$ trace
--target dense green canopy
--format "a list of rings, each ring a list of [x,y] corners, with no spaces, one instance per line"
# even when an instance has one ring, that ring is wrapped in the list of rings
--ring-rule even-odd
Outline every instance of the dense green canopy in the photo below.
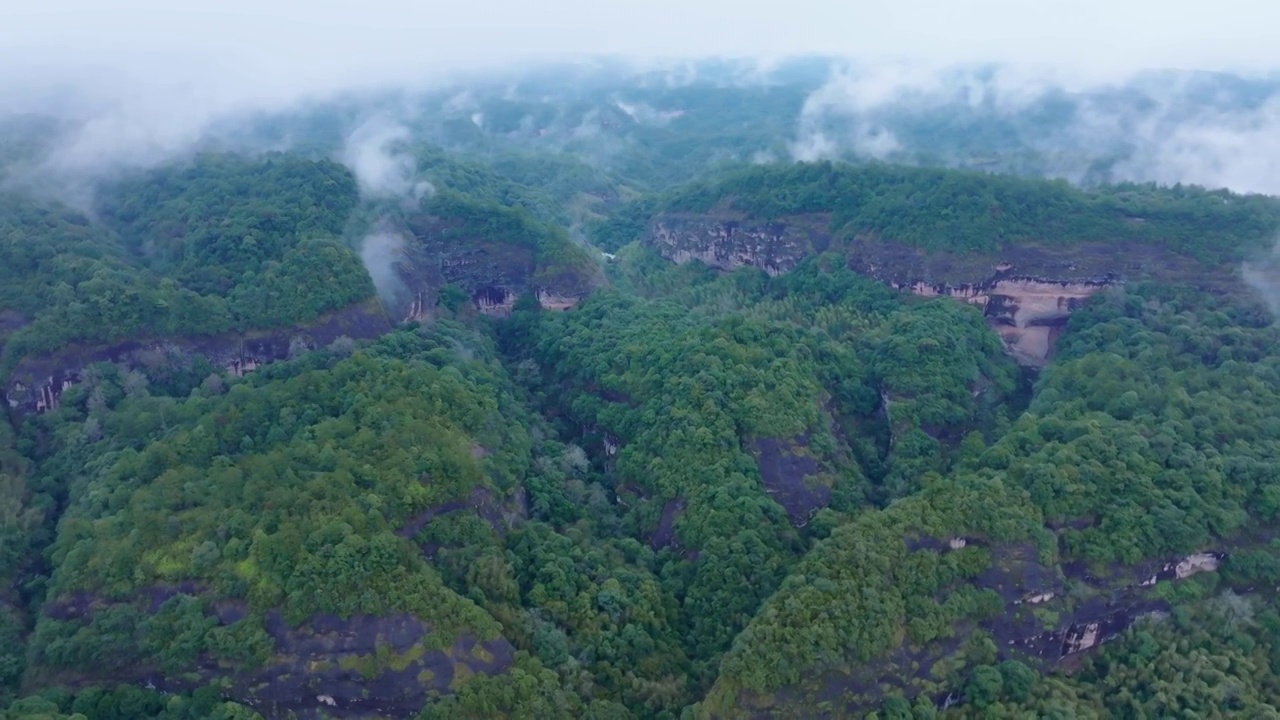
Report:
[[[0,708],[0,718],[245,718],[321,707],[319,683],[347,689],[398,717],[728,718],[744,715],[922,717],[1275,716],[1280,680],[1280,547],[1272,528],[1280,507],[1280,330],[1238,282],[1219,294],[1154,273],[1096,293],[1071,314],[1044,369],[1019,368],[979,306],[899,292],[863,274],[839,241],[784,275],[671,263],[641,241],[659,213],[771,219],[813,215],[840,240],[876,235],[920,252],[972,257],[1033,242],[1065,253],[1087,241],[1169,257],[1221,280],[1262,245],[1280,217],[1275,199],[1193,188],[1123,185],[1081,189],[1059,182],[889,165],[779,164],[733,169],[658,195],[634,190],[679,173],[660,157],[644,172],[594,166],[571,154],[496,152],[465,157],[423,142],[406,148],[436,192],[404,203],[360,200],[353,175],[337,163],[294,155],[206,155],[104,186],[91,216],[18,194],[0,203],[0,332],[6,373],[29,355],[129,340],[301,327],[373,296],[373,282],[348,243],[381,220],[456,244],[450,261],[482,280],[503,247],[530,269],[527,290],[506,318],[482,316],[458,288],[439,287],[439,302],[380,340],[345,339],[244,373],[197,358],[88,363],[49,411],[0,422]],[[532,290],[559,282],[587,295],[565,313],[542,308]],[[1104,648],[1058,658],[1091,622],[1107,629]],[[617,257],[599,266],[583,232]],[[1208,553],[1181,575],[1172,568],[1192,553]],[[491,121],[521,127],[516,106]]]

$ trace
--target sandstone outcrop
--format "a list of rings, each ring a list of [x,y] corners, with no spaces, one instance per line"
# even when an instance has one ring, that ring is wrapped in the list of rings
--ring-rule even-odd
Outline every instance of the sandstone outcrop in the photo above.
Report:
[[[935,669],[954,661],[968,634],[979,628],[993,639],[998,659],[1016,659],[1046,672],[1118,638],[1135,623],[1169,612],[1171,605],[1152,590],[1145,577],[1153,571],[1160,581],[1178,582],[1195,573],[1216,571],[1225,554],[1210,551],[1127,567],[1118,565],[1107,568],[1107,578],[1094,577],[1082,563],[1045,564],[1033,543],[999,543],[983,537],[910,537],[903,538],[910,551],[955,552],[976,546],[991,555],[989,568],[963,583],[997,594],[1004,610],[980,622],[963,621],[952,627],[952,636],[921,646],[906,641],[871,662],[850,662],[825,669],[801,685],[786,687],[764,696],[747,691],[739,693],[735,710],[743,717],[809,716],[816,705],[825,704],[825,716],[854,717],[876,709],[887,694],[900,693],[913,700],[925,684],[938,681]],[[961,691],[954,690],[930,698],[940,710],[964,700]]]
[[[979,307],[1015,359],[1021,364],[1031,366],[1043,365],[1051,356],[1055,342],[1071,312],[1081,307],[1090,296],[1118,283],[1115,278],[1108,276],[1084,279],[1053,279],[1011,276],[1012,266],[1003,263],[1004,272],[998,271],[985,282],[955,286],[947,285],[930,285],[920,280],[905,287],[897,283],[890,283],[896,289],[904,289],[923,297],[951,297]]]
[[[325,347],[339,338],[366,339],[378,337],[391,329],[391,323],[375,297],[370,300],[327,314],[304,326],[218,335],[126,340],[118,343],[94,346],[72,345],[50,354],[29,356],[21,360],[5,383],[4,399],[11,415],[21,416],[46,412],[57,408],[65,391],[80,383],[86,368],[102,361],[134,368],[188,365],[200,358],[236,377],[240,377],[267,363],[286,358],[301,350]]]
[[[261,624],[273,647],[268,661],[257,667],[234,667],[210,655],[202,655],[188,672],[170,673],[140,663],[112,679],[169,692],[184,692],[209,683],[219,683],[228,698],[249,706],[270,718],[408,718],[417,716],[433,697],[452,693],[461,682],[476,674],[495,675],[508,671],[516,650],[503,636],[485,640],[469,632],[460,632],[445,642],[430,625],[409,614],[400,613],[384,616],[356,615],[346,618],[328,614],[316,615],[300,625],[290,625],[277,610],[255,617],[241,600],[223,600],[212,603],[209,612],[218,625],[227,626],[242,622]],[[124,604],[79,591],[48,605],[46,615],[62,622],[87,623],[98,613]],[[154,615],[166,601],[178,595],[197,596],[203,589],[190,582],[174,586],[155,586],[142,591],[130,605]]]
[[[567,310],[604,280],[600,270],[586,254],[565,240],[567,247],[553,259],[535,247],[491,240],[478,235],[460,234],[451,222],[437,218],[419,217],[412,220],[400,232],[407,240],[395,267],[398,277],[408,291],[405,300],[388,308],[397,319],[418,320],[429,316],[439,294],[447,284],[464,290],[477,312],[496,317],[507,317],[512,311],[519,298],[526,293],[533,293],[542,307],[551,310]]]
[[[1096,243],[1067,248],[1018,247],[997,253],[929,253],[917,248],[865,236],[837,244],[829,232],[827,215],[801,215],[781,221],[760,222],[740,215],[718,216],[675,214],[658,216],[650,225],[648,240],[665,257],[679,264],[695,260],[728,272],[741,267],[756,267],[775,277],[795,269],[808,256],[836,249],[845,253],[849,267],[901,290],[928,297],[950,297],[978,306],[1018,363],[1038,367],[1051,359],[1054,345],[1070,313],[1082,306],[1091,295],[1122,282],[1127,274],[1141,275],[1153,262],[1152,248],[1142,248],[1126,258],[1119,247]],[[1178,258],[1157,260],[1176,269]]]
[[[826,218],[818,216],[807,216],[784,222],[757,222],[744,219],[719,219],[695,215],[669,215],[658,218],[651,226],[650,241],[668,259],[681,264],[695,259],[722,270],[733,270],[744,266],[757,267],[774,276],[790,271],[808,255],[826,250],[831,240],[825,230]]]

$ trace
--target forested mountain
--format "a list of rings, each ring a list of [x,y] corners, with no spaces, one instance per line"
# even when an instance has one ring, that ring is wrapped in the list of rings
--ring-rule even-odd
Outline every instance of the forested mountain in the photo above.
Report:
[[[750,58],[647,63],[618,59],[590,64],[536,65],[524,70],[477,75],[442,87],[347,97],[281,114],[229,120],[208,143],[217,147],[275,147],[287,143],[306,151],[325,151],[342,142],[351,124],[378,111],[396,119],[415,137],[475,158],[552,157],[613,175],[642,190],[660,191],[733,163],[764,163],[785,160],[876,160],[927,167],[967,168],[1030,177],[1055,177],[1090,186],[1127,181],[1198,182],[1214,185],[1242,182],[1247,190],[1275,190],[1263,173],[1255,172],[1249,151],[1235,143],[1255,137],[1262,146],[1280,95],[1280,80],[1273,74],[1237,75],[1189,70],[1154,70],[1094,79],[1042,69],[986,63],[937,68],[928,64],[868,63],[821,55],[764,61]],[[542,181],[563,186],[565,173]],[[1211,162],[1193,162],[1206,154]]]
[[[99,182],[90,205],[75,207],[19,182],[0,195],[0,371],[8,413],[0,428],[0,719],[535,718],[1280,716],[1280,419],[1280,335],[1270,311],[1280,199],[1189,185],[1084,183],[885,161],[747,162],[830,76],[817,60],[785,64],[747,82],[744,64],[698,65],[694,80],[656,73],[617,89],[621,70],[587,72],[571,94],[560,68],[502,93],[488,85],[356,148],[365,113],[357,103],[255,120],[181,160]],[[56,132],[25,126],[0,166],[22,170]],[[230,152],[227,137],[294,138],[289,152]],[[1223,86],[1236,104],[1259,103],[1265,83]],[[959,154],[975,137],[961,133],[947,141]]]
[[[342,165],[280,155],[253,162],[233,157],[207,157],[190,166],[163,169],[114,185],[102,194],[94,222],[75,210],[37,205],[20,197],[6,198],[0,268],[5,307],[19,327],[4,340],[4,367],[9,371],[25,354],[50,351],[76,341],[110,341],[149,335],[210,334],[304,323],[324,313],[373,296],[373,287],[355,255],[336,241],[357,200],[354,178]]]

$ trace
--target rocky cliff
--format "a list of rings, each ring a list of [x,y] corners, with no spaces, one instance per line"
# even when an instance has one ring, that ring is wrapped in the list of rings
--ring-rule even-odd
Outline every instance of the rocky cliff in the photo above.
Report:
[[[945,296],[978,306],[1019,364],[1040,367],[1052,358],[1054,345],[1072,311],[1079,308],[1093,295],[1132,280],[1158,275],[1179,280],[1203,280],[1209,277],[1189,259],[1149,246],[1126,246],[1104,243],[1081,243],[1069,246],[1018,245],[990,253],[925,252],[921,249],[870,237],[859,237],[846,246],[849,267],[901,290],[928,297]]]
[[[1091,295],[1119,283],[1113,276],[1076,279],[1050,279],[1010,275],[1014,268],[1008,264],[1000,264],[990,278],[978,283],[955,286],[944,284],[933,285],[919,280],[906,286],[900,283],[890,283],[896,289],[904,289],[924,297],[951,297],[979,307],[1015,359],[1021,364],[1029,366],[1043,365],[1051,356],[1054,345],[1071,312],[1080,307]]]
[[[604,280],[600,269],[584,252],[565,239],[549,239],[523,244],[495,238],[461,223],[432,216],[419,216],[410,220],[398,233],[407,240],[395,270],[407,293],[390,309],[398,319],[420,319],[429,315],[441,289],[448,284],[461,288],[479,312],[498,317],[509,315],[520,296],[532,292],[543,308],[554,310],[567,310]]]
[[[1039,366],[1051,359],[1054,343],[1069,315],[1092,295],[1132,279],[1154,277],[1206,286],[1225,280],[1222,272],[1207,272],[1190,259],[1153,245],[1126,245],[1098,242],[1056,246],[1025,244],[988,253],[929,252],[904,244],[865,235],[842,241],[831,236],[826,215],[803,215],[765,223],[740,214],[710,215],[669,214],[656,217],[650,224],[647,242],[677,264],[696,260],[724,270],[755,266],[774,276],[790,271],[811,255],[828,251],[843,252],[850,267],[898,289],[924,296],[947,296],[979,306],[1015,358],[1023,365]]]
[[[987,634],[994,643],[998,659],[1016,659],[1046,672],[1061,667],[1068,670],[1077,657],[1119,637],[1125,630],[1144,619],[1168,613],[1171,605],[1151,589],[1159,581],[1177,582],[1203,572],[1216,572],[1225,554],[1208,551],[1157,562],[1105,568],[1105,577],[1094,576],[1084,564],[1045,565],[1031,544],[991,543],[980,536],[947,538],[905,537],[911,553],[928,552],[944,554],[977,547],[990,554],[990,567],[968,581],[974,587],[995,593],[1002,609],[983,621],[961,620],[933,642],[920,646],[906,639],[889,652],[869,662],[847,662],[819,671],[800,684],[763,695],[741,689],[733,694],[734,715],[742,717],[857,717],[877,709],[886,696],[901,692],[908,700],[937,687],[939,678],[963,656],[967,639],[976,631]],[[963,700],[960,691],[928,696],[940,710]],[[712,711],[703,717],[720,717]]]
[[[449,694],[475,674],[497,675],[510,668],[515,648],[502,636],[486,640],[467,632],[445,637],[416,617],[401,613],[383,617],[318,615],[297,626],[289,624],[278,611],[254,615],[242,600],[223,600],[209,604],[206,615],[215,627],[228,629],[246,624],[263,630],[270,649],[262,662],[233,661],[206,652],[182,672],[169,672],[139,659],[111,679],[170,692],[185,692],[213,682],[221,685],[226,696],[257,710],[268,718],[413,718],[433,697]],[[100,612],[130,610],[154,617],[172,600],[194,601],[204,590],[192,582],[174,586],[154,586],[140,593],[133,602],[112,602],[88,593],[77,593],[48,605],[45,614],[58,622],[88,625]],[[71,685],[102,681],[101,677],[68,675],[60,679]]]
[[[774,276],[790,271],[806,257],[827,250],[832,239],[825,229],[829,218],[821,215],[796,217],[783,222],[757,222],[743,216],[712,217],[697,215],[663,215],[654,220],[650,228],[649,241],[666,257],[678,263],[698,260],[718,269],[731,270],[744,266],[757,267]]]
[[[301,350],[325,347],[341,337],[362,339],[378,337],[392,328],[390,321],[376,297],[367,301],[325,315],[302,327],[232,333],[219,335],[125,340],[115,344],[94,346],[72,345],[53,353],[23,358],[6,381],[3,396],[11,415],[20,416],[41,413],[58,407],[64,391],[78,384],[86,368],[96,363],[109,362],[132,368],[152,368],[167,364],[188,366],[198,357],[234,376],[242,376],[263,364],[286,358]]]

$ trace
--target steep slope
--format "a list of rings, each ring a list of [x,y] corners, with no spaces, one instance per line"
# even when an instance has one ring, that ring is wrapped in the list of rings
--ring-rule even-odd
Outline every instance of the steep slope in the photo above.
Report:
[[[666,557],[680,611],[686,654],[708,668],[803,553],[810,539],[823,535],[870,501],[885,501],[916,490],[921,472],[948,466],[953,447],[965,433],[992,427],[992,410],[1013,393],[1017,372],[1003,356],[997,339],[971,309],[940,302],[903,306],[891,292],[846,270],[814,265],[774,281],[747,270],[728,276],[672,279],[670,285],[683,288],[672,300],[646,301],[611,293],[598,293],[567,314],[540,314],[529,339],[537,348],[523,360],[538,374],[549,411],[571,437],[602,459],[625,516],[625,531]],[[519,312],[511,322],[527,322]]]
[[[1193,284],[1214,292],[1232,286],[1238,262],[1262,251],[1280,220],[1280,204],[1269,198],[1195,189],[1122,185],[1085,192],[1061,183],[948,171],[871,165],[855,166],[819,164],[753,168],[682,188],[661,203],[646,232],[645,241],[676,262],[699,261],[726,270],[752,265],[774,275],[791,271],[806,257],[830,250],[842,253],[851,267],[896,288],[927,296],[948,295],[979,306],[1022,364],[1044,365],[1069,314],[1091,295],[1122,283],[1147,279]]]
[[[980,700],[963,711],[976,713],[999,698],[972,684],[991,680],[989,667],[1009,660],[1048,673],[1080,663],[1076,654],[1120,637],[1131,644],[1136,621],[1165,612],[1208,614],[1234,603],[1250,608],[1271,608],[1268,594],[1237,600],[1232,592],[1216,597],[1225,584],[1240,592],[1270,586],[1280,562],[1271,522],[1276,512],[1275,467],[1280,451],[1267,429],[1280,405],[1280,388],[1270,351],[1278,332],[1265,316],[1190,293],[1176,300],[1168,290],[1132,287],[1127,294],[1092,303],[1072,317],[1058,359],[1043,372],[1029,410],[990,448],[975,444],[947,481],[926,481],[924,491],[836,529],[805,557],[732,645],[715,686],[700,709],[705,716],[832,716],[873,709],[893,696],[949,704]],[[1044,708],[1052,698],[1027,691],[1007,700]],[[976,552],[964,573],[946,569],[946,557]],[[1280,638],[1267,628],[1259,638],[1273,644]],[[992,523],[1011,523],[1020,530],[993,530]],[[1185,634],[1195,625],[1181,619],[1176,633]]]
[[[31,492],[26,483],[30,463],[15,449],[13,433],[8,423],[0,423],[0,649],[0,706],[7,705],[17,689],[25,664],[25,636],[29,623],[24,607],[23,584],[31,575],[35,561],[32,550],[47,542],[49,504]]]
[[[1001,616],[1005,601],[996,589],[1015,594],[1028,588],[1018,586],[1035,574],[1039,557],[1052,554],[1052,546],[1037,549],[1032,541],[1046,542],[1038,514],[1021,492],[1010,492],[994,481],[973,481],[959,486],[935,478],[923,492],[903,500],[881,513],[870,513],[838,528],[806,556],[738,638],[722,663],[720,678],[699,711],[705,716],[764,715],[801,716],[818,709],[840,714],[850,698],[866,693],[874,704],[884,685],[908,685],[918,676],[928,682],[932,670],[960,647],[980,622],[1011,623],[1011,618]],[[1006,547],[1020,549],[1019,567],[997,568],[993,563]],[[997,588],[991,572],[1011,572],[1012,587]]]
[[[216,386],[185,402],[139,396],[122,398],[106,416],[69,401],[42,422],[65,424],[88,413],[98,430],[63,440],[45,463],[51,468],[84,457],[84,467],[70,483],[69,506],[51,552],[56,568],[32,643],[31,683],[145,682],[163,689],[181,690],[221,681],[230,697],[269,713],[411,716],[434,695],[458,689],[474,674],[505,673],[515,656],[496,621],[470,600],[450,590],[412,541],[439,515],[469,509],[469,498],[485,497],[495,510],[509,505],[530,459],[525,428],[504,421],[497,389],[478,387],[466,361],[458,360],[445,337],[430,341],[392,335],[383,343],[346,359],[324,351],[252,374],[221,393]]]
[[[404,290],[393,303],[394,312],[411,319],[425,317],[440,300],[446,285],[459,291],[484,314],[508,316],[518,298],[528,293],[544,307],[561,310],[572,306],[604,280],[599,268],[587,251],[571,242],[565,230],[539,222],[526,212],[444,190],[422,204],[404,219],[402,227],[389,230],[404,237],[403,246],[395,261],[395,269]]]
[[[7,218],[13,286],[1,286],[0,339],[18,341],[9,398],[45,412],[21,414],[18,437],[0,436],[0,689],[25,695],[11,716],[172,719],[273,717],[848,717],[1006,717],[1269,713],[1280,684],[1280,618],[1271,589],[1280,585],[1278,400],[1277,329],[1233,273],[1276,221],[1274,200],[1181,188],[1116,187],[1084,192],[1056,183],[878,166],[761,167],[625,205],[608,224],[617,246],[639,238],[600,266],[559,224],[583,216],[572,187],[607,198],[612,181],[573,162],[498,156],[458,163],[433,150],[417,158],[437,192],[421,201],[354,202],[349,175],[332,164],[282,156],[260,161],[208,158],[139,179],[101,223],[24,201]],[[386,231],[403,294],[390,316],[413,320],[393,333],[348,242]],[[185,321],[226,321],[218,333],[191,333]]]
[[[71,210],[18,197],[8,198],[0,216],[0,338],[4,345],[0,366],[10,407],[20,413],[40,412],[56,405],[62,391],[74,383],[90,363],[103,360],[129,362],[153,375],[158,366],[190,367],[196,357],[207,366],[237,368],[286,356],[292,341],[296,347],[326,344],[339,336],[370,337],[390,329],[384,313],[371,302],[375,289],[356,255],[337,239],[357,199],[351,173],[334,163],[273,154],[257,160],[219,156],[203,156],[188,166],[160,169],[105,189],[97,209],[102,221],[94,222]]]

